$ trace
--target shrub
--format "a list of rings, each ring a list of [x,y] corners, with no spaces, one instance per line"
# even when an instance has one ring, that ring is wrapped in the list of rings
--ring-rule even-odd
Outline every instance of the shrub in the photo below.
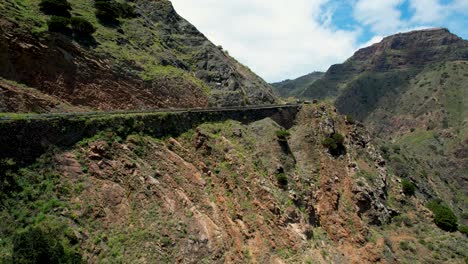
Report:
[[[1,160],[0,161],[0,204],[2,204],[4,194],[5,195],[7,195],[14,192],[18,187],[18,186],[15,180],[14,175],[12,172],[17,170],[19,168],[15,161],[12,159],[3,159]]]
[[[117,20],[119,16],[119,11],[117,6],[114,1],[102,0],[96,0],[94,6],[96,9],[96,13],[95,13],[97,18],[103,21],[113,22],[117,21]]]
[[[36,226],[32,228],[29,228],[21,232],[16,233],[13,238],[13,252],[12,257],[13,263],[81,263],[81,257],[70,249],[65,249],[61,241],[54,237],[46,233]]]
[[[286,130],[282,129],[280,130],[279,130],[275,132],[278,139],[278,140],[282,141],[286,141],[286,139],[290,136],[290,132]]]
[[[42,0],[39,5],[41,11],[48,15],[60,16],[65,17],[70,17],[70,13],[68,12],[72,10],[70,3],[67,2],[67,0]]]
[[[443,230],[447,231],[452,232],[456,231],[458,228],[458,220],[457,218],[450,208],[445,205],[441,199],[437,199],[430,201],[427,205],[427,207],[433,212],[434,216],[434,221],[437,226]]]
[[[117,19],[120,18],[128,18],[135,17],[135,12],[133,6],[127,3],[120,3],[110,0],[96,0],[94,6],[96,9],[96,17],[103,21],[108,22],[118,22]]]
[[[338,133],[335,133],[332,138],[334,139],[337,144],[343,144],[344,142],[344,136]]]
[[[412,182],[406,179],[403,179],[402,181],[402,185],[403,193],[406,195],[410,195],[410,196],[415,194],[416,187],[415,186]]]
[[[73,32],[74,33],[79,36],[89,36],[93,34],[96,30],[92,24],[83,18],[79,17],[72,17],[70,21]]]
[[[393,148],[393,152],[399,154],[401,150],[401,147],[398,145],[394,145]]]
[[[414,253],[415,251],[416,253],[416,248],[414,244],[415,243],[413,243],[409,241],[400,241],[399,245],[402,250],[407,251],[409,250],[410,251]]]
[[[464,225],[460,225],[458,228],[458,232],[459,231],[463,234],[467,236],[468,236],[468,226]]]
[[[330,152],[333,156],[338,156],[344,154],[346,151],[344,145],[343,146],[344,140],[344,136],[338,133],[334,133],[331,137],[328,137],[323,140],[322,143],[323,146],[328,148]]]
[[[136,14],[135,10],[133,6],[125,2],[123,3],[117,3],[119,6],[120,13],[120,17],[125,18],[132,18],[136,16]]]
[[[64,17],[56,16],[52,16],[48,22],[47,21],[48,29],[49,31],[54,32],[65,33],[67,33],[71,30],[67,27],[70,23],[70,19]]]
[[[284,186],[286,186],[288,184],[288,180],[287,176],[283,173],[278,173],[276,176],[277,181],[279,185]]]

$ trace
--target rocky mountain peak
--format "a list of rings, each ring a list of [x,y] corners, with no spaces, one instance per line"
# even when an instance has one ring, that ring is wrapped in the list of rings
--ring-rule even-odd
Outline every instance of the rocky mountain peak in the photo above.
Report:
[[[468,42],[453,34],[447,28],[431,28],[429,29],[417,30],[403,33],[399,33],[385,38],[380,42],[368,47],[358,50],[352,58],[361,60],[365,60],[371,56],[377,56],[388,55],[389,52],[395,52],[399,51],[412,52],[413,55],[424,56],[424,61],[431,61],[436,58],[438,59],[441,54],[452,51],[458,48],[468,46]],[[412,59],[414,56],[408,57]]]

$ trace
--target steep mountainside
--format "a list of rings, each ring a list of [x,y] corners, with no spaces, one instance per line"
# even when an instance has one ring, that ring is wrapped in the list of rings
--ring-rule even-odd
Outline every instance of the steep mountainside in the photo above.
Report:
[[[389,36],[380,42],[371,46],[358,51],[344,63],[331,66],[322,79],[309,86],[300,96],[321,99],[328,97],[332,98],[339,97],[344,99],[337,103],[339,110],[354,111],[355,115],[361,119],[365,118],[367,114],[377,107],[380,101],[385,101],[383,97],[389,97],[400,94],[408,81],[429,66],[445,61],[468,60],[468,42],[451,33],[445,29],[428,29]],[[349,96],[353,100],[346,100]]]
[[[191,24],[179,16],[168,0],[140,0],[130,3],[135,9],[134,17],[120,18],[112,24],[106,23],[96,18],[93,1],[69,0],[72,16],[84,18],[97,29],[91,38],[84,38],[73,35],[48,32],[47,21],[51,18],[39,10],[40,0],[4,0],[0,4],[0,77],[25,85],[53,98],[61,103],[45,105],[32,110],[16,99],[25,96],[34,97],[28,90],[22,91],[28,95],[18,95],[10,89],[0,106],[1,111],[60,111],[67,110],[59,105],[67,104],[82,108],[88,108],[104,110],[117,109],[138,109],[162,107],[188,107],[214,105],[270,104],[276,101],[270,86],[247,68],[236,61],[220,48],[214,45]]]
[[[356,119],[363,121],[376,137],[380,139],[380,145],[390,163],[392,170],[400,176],[416,183],[418,191],[427,199],[439,197],[447,201],[460,217],[468,211],[468,123],[468,42],[452,34],[447,29],[431,29],[400,34],[385,38],[382,42],[360,50],[343,64],[332,66],[322,78],[307,88],[302,95],[308,98],[331,98],[335,100],[335,105],[340,113],[349,115]]]
[[[122,130],[105,132],[83,140],[70,149],[53,149],[33,165],[8,174],[10,187],[2,190],[0,220],[3,224],[0,228],[0,261],[17,263],[27,256],[41,256],[35,250],[22,251],[23,248],[41,249],[62,260],[82,260],[88,263],[175,263],[366,263],[463,262],[467,241],[460,232],[447,233],[435,227],[420,200],[402,193],[399,178],[388,172],[384,160],[361,124],[351,124],[327,105],[304,106],[297,118],[297,124],[287,131],[269,118],[246,125],[231,121],[202,125],[177,137],[155,138],[147,135],[125,134]],[[323,146],[323,138],[342,135],[337,152]]]
[[[279,82],[270,84],[273,86],[275,92],[280,96],[285,98],[290,97],[297,97],[308,87],[317,80],[323,77],[325,73],[321,72],[313,72],[311,73],[293,80],[286,80]]]

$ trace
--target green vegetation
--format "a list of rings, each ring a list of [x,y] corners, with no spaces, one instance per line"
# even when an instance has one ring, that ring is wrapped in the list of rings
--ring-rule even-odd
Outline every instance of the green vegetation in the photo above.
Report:
[[[284,187],[284,186],[288,185],[288,179],[286,175],[284,174],[286,173],[278,173],[276,176],[277,181],[279,185]]]
[[[447,207],[441,199],[437,199],[430,201],[427,205],[427,207],[433,212],[434,216],[434,221],[437,226],[442,229],[446,231],[453,232],[457,230],[458,228],[458,220],[456,216],[449,207]]]
[[[8,170],[8,184],[1,194],[0,201],[0,221],[5,224],[0,229],[0,261],[7,261],[7,263],[80,263],[79,245],[76,238],[69,228],[68,223],[58,214],[69,210],[70,203],[64,202],[72,190],[71,185],[57,173],[51,155],[45,155],[29,168],[23,168],[18,171],[9,169],[14,166],[12,161],[4,161],[2,167]]]
[[[58,16],[65,17],[70,17],[70,12],[68,12],[72,10],[70,3],[67,2],[67,0],[42,0],[40,4],[39,3],[40,9],[41,11],[48,15]]]
[[[52,16],[48,22],[47,23],[49,31],[54,32],[63,33],[65,34],[69,32],[70,30],[68,26],[70,23],[70,19],[65,17],[56,16]]]
[[[468,236],[468,226],[466,225],[459,225],[458,227],[458,231],[467,236]]]
[[[416,186],[410,181],[406,179],[403,179],[402,182],[402,189],[404,194],[407,195],[411,196],[415,194]]]
[[[338,133],[335,133],[329,137],[327,137],[322,141],[322,145],[327,148],[328,148],[331,154],[335,156],[338,156],[343,154],[346,152],[345,148],[343,144],[345,139],[344,136]]]
[[[402,240],[404,241],[400,241],[399,245],[401,250],[407,251],[416,252],[416,249],[414,243],[410,241],[408,241]]]
[[[13,263],[25,264],[30,263],[81,263],[81,256],[72,249],[68,248],[68,245],[63,243],[60,238],[50,233],[47,233],[39,227],[31,227],[15,234],[13,238],[13,250],[12,259]]]
[[[95,13],[97,18],[101,21],[105,23],[118,23],[118,18],[131,18],[135,16],[135,12],[133,6],[127,3],[122,3],[111,0],[97,0],[94,2],[94,6],[96,9]]]
[[[280,129],[282,130],[277,130],[275,133],[279,141],[287,141],[287,139],[290,135],[290,132],[288,130]]]
[[[81,37],[88,37],[93,34],[96,30],[92,24],[85,19],[80,17],[72,17],[70,21],[72,29],[74,34]]]

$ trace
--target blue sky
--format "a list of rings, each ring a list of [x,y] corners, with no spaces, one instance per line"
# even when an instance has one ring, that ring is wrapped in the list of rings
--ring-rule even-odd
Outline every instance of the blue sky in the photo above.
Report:
[[[383,37],[400,32],[433,27],[444,27],[463,38],[468,40],[468,0],[286,0],[172,0],[177,12],[188,20],[217,45],[221,45],[233,56],[269,82],[295,78],[313,71],[326,71],[330,65],[343,62],[358,49],[380,41]]]

